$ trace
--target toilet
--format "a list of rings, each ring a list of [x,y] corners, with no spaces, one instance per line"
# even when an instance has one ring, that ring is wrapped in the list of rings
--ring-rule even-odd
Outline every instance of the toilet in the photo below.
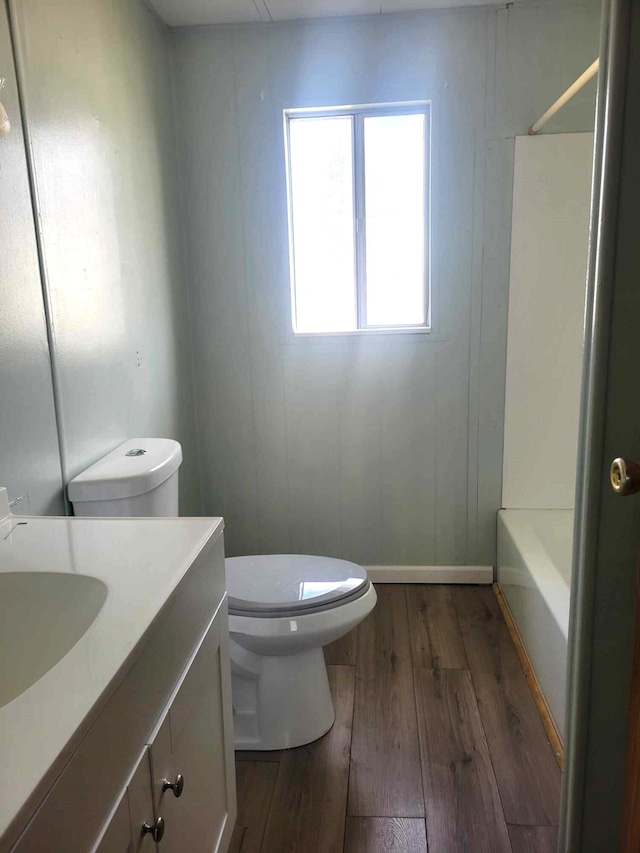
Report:
[[[347,561],[317,556],[295,555],[261,555],[226,559],[229,605],[230,648],[234,713],[235,748],[241,750],[276,750],[303,745],[324,735],[333,725],[334,713],[322,647],[341,637],[357,626],[372,610],[376,602],[376,593],[363,567]]]
[[[350,632],[371,612],[376,603],[376,593],[363,567],[348,561],[326,557],[302,555],[261,555],[226,558],[235,743],[238,750],[276,750],[304,745],[324,735],[334,723],[334,712],[322,647]],[[73,479],[67,488],[76,516],[131,517],[178,516],[178,470],[182,460],[181,445],[174,440],[140,438],[128,440]]]

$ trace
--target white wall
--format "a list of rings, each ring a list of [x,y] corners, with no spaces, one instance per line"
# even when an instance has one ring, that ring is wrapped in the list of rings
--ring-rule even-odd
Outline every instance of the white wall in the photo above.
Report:
[[[515,151],[508,328],[502,506],[512,508],[573,508],[574,502],[585,294],[593,133],[517,137]]]
[[[495,563],[495,514],[500,505],[513,136],[521,133],[594,58],[599,37],[599,3],[590,0],[577,4],[524,5],[507,9],[476,9],[250,26],[181,29],[174,32],[175,99],[182,159],[181,171],[194,327],[197,396],[206,512],[226,517],[226,542],[230,554],[294,551],[331,554],[367,564],[452,565]],[[290,327],[287,224],[282,125],[283,108],[423,99],[434,101],[433,247],[434,335],[312,340],[292,338]],[[560,114],[550,131],[593,128],[594,84]]]

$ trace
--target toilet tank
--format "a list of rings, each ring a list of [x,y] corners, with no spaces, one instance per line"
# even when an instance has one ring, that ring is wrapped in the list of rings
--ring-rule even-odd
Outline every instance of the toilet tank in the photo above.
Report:
[[[174,517],[179,515],[178,496],[178,470],[182,460],[182,451],[179,442],[169,439],[147,438],[137,438],[128,440],[95,463],[70,481],[67,492],[76,516],[127,517]]]

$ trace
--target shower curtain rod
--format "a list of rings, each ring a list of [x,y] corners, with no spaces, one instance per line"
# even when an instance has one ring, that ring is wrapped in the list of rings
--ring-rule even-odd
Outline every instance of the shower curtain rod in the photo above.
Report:
[[[554,103],[539,119],[530,126],[529,131],[529,135],[535,135],[564,105],[598,73],[599,67],[599,57],[589,67]]]

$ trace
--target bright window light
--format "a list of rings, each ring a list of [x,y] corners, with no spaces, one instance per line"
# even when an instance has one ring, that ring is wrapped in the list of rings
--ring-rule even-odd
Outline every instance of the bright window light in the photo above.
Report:
[[[285,111],[288,169],[289,225],[293,329],[296,333],[321,334],[429,328],[429,158],[430,116],[428,104],[393,105],[306,111]]]

